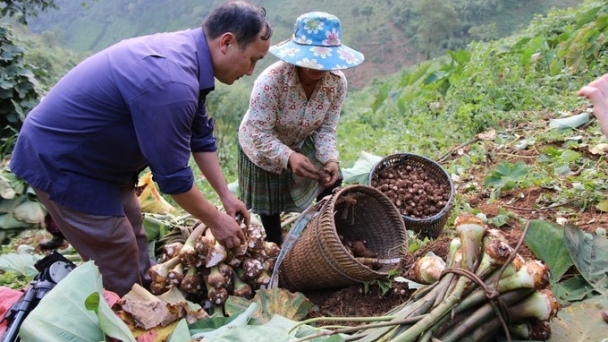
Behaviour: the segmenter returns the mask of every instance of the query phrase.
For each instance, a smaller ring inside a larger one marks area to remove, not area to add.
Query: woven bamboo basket
[[[338,188],[316,211],[315,215],[306,225],[302,234],[286,255],[279,268],[279,286],[295,291],[313,290],[338,288],[386,277],[389,271],[397,268],[402,249],[407,248],[407,236],[404,224],[397,209],[388,197],[375,188],[365,185],[352,185],[342,188]],[[377,259],[394,261],[383,265],[378,269],[373,269],[363,264],[344,246],[341,237],[346,241],[365,240],[367,248],[378,254]]]
[[[369,176],[369,185],[371,186],[374,178],[380,173],[390,167],[398,165],[409,165],[423,168],[428,176],[434,178],[438,183],[446,186],[449,190],[449,199],[442,209],[436,214],[432,216],[424,218],[418,218],[402,215],[406,229],[413,231],[427,237],[434,238],[439,236],[449,217],[454,202],[455,192],[451,178],[445,169],[436,162],[428,158],[419,155],[404,153],[398,153],[386,157],[379,161],[372,169]]]

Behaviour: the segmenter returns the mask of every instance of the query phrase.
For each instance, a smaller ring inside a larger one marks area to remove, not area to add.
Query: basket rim
[[[368,185],[371,186],[373,176],[378,168],[385,160],[397,157],[402,158],[410,156],[416,157],[421,159],[425,162],[432,164],[438,168],[446,178],[450,188],[450,193],[448,201],[442,209],[436,214],[432,216],[424,218],[415,218],[410,216],[402,215],[402,218],[415,223],[426,223],[435,221],[444,216],[449,211],[450,211],[454,201],[455,189],[451,178],[446,169],[437,162],[427,157],[416,154],[403,152],[405,153],[396,153],[383,157],[380,161],[376,162],[370,171],[368,178]]]

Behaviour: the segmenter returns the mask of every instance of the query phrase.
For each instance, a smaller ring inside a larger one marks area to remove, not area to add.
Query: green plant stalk
[[[438,293],[435,298],[435,303],[434,301],[433,307],[437,306],[446,296],[446,294],[450,293],[454,288],[455,285],[457,281],[456,276],[454,273],[447,273],[442,277],[446,278],[445,282],[449,283],[448,284],[447,286],[443,286],[438,288]]]
[[[558,307],[557,301],[550,290],[544,288],[543,290],[534,292],[508,309],[508,314],[511,322],[516,322],[535,318],[545,322],[556,315]],[[502,324],[498,316],[485,323],[481,329],[474,330],[467,335],[462,337],[458,342],[474,342],[486,340],[495,334]]]
[[[515,273],[514,273],[499,280],[496,290],[493,281],[490,281],[488,287],[495,290],[500,294],[521,288],[533,289],[537,290],[545,287],[548,283],[548,268],[543,265],[538,263],[534,260],[530,260]],[[454,310],[457,313],[478,305],[483,302],[487,301],[487,295],[484,289],[477,288],[469,293],[465,293],[462,300]]]
[[[428,292],[424,297],[415,301],[410,300],[402,306],[400,308],[397,312],[393,313],[394,318],[393,321],[398,321],[406,319],[410,317],[424,315],[431,308],[432,308],[435,302],[437,294],[441,292],[443,287],[449,286],[449,279],[445,277],[438,282],[434,284],[438,284],[432,288],[434,289]],[[366,330],[354,335],[364,335],[359,342],[374,342],[384,336],[392,329],[384,327],[380,327],[373,330]],[[401,328],[401,326],[396,328]]]
[[[439,339],[443,342],[455,342],[459,340],[469,333],[478,329],[486,329],[486,322],[498,317],[494,307],[491,302],[487,302],[480,306],[471,315],[467,310],[467,315],[456,315],[453,320],[452,328],[440,335]],[[528,296],[532,290],[528,289],[519,289],[500,294],[500,300],[508,307],[510,307]],[[496,328],[500,328],[499,324]]]
[[[376,323],[368,324],[363,326],[349,327],[342,328],[331,332],[323,332],[318,334],[312,335],[307,336],[301,339],[293,341],[294,342],[311,340],[315,338],[320,337],[336,334],[346,334],[354,332],[358,332],[362,329],[373,329],[383,327],[389,327],[389,330],[396,328],[396,326],[403,324],[412,324],[416,322],[422,318],[422,316],[414,316],[416,317],[411,317],[404,320],[387,322]],[[360,336],[353,335],[348,337],[345,337],[345,341],[349,341],[354,340],[360,341]],[[325,317],[320,319],[333,320],[339,317]],[[384,340],[384,336],[374,341],[377,342]],[[294,331],[296,327],[294,325],[289,331],[290,333]],[[306,321],[310,323],[310,319]],[[303,324],[298,324],[299,327]],[[377,317],[370,317],[373,318],[379,318]]]
[[[204,232],[207,227],[204,223],[200,223],[191,233],[185,241],[178,255],[184,265],[190,267],[195,267],[199,259],[198,254],[195,248],[195,244],[198,239]]]
[[[460,238],[456,237],[452,239],[450,244],[448,254],[446,258],[446,268],[450,268],[454,267],[457,259],[457,254],[460,255],[460,249],[461,247]],[[410,298],[412,301],[416,301],[425,296],[429,292],[433,290],[442,280],[440,279],[439,281],[421,288],[414,292]]]
[[[454,307],[460,300],[463,292],[469,282],[468,278],[460,277],[459,278],[454,290],[447,298],[434,308],[421,320],[403,332],[394,337],[390,342],[403,342],[414,341],[420,337],[422,333],[431,327],[435,323],[438,321]]]

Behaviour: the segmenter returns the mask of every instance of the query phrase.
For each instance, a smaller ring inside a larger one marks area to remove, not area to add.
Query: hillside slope
[[[355,70],[346,71],[353,89],[360,89],[373,78],[392,74],[406,66],[414,65],[425,58],[421,50],[429,45],[415,42],[422,19],[413,8],[420,4],[419,0],[408,0],[403,2],[362,0],[354,2],[347,0],[328,1],[324,0],[297,1],[293,0],[259,0],[254,2],[265,8],[270,21],[275,28],[274,43],[289,37],[296,17],[302,13],[316,10],[325,11],[340,16],[344,30],[344,43],[366,54],[366,62]],[[51,31],[66,48],[81,52],[96,52],[122,39],[139,35],[195,27],[199,25],[210,10],[223,0],[208,0],[203,4],[194,0],[173,1],[167,0],[127,1],[123,0],[85,1],[56,0],[59,10],[49,10],[30,20],[30,29],[36,33]],[[470,18],[458,18],[461,26],[446,40],[439,42],[435,54],[447,49],[461,48],[471,39],[466,31],[476,24],[481,28],[494,23],[497,37],[504,37],[523,27],[537,14],[545,14],[551,7],[562,8],[579,4],[581,0],[547,0],[513,1],[498,0],[486,2],[495,4],[478,23],[472,23]],[[473,1],[462,1],[470,6],[480,6]],[[256,71],[258,72],[272,60],[268,59]]]

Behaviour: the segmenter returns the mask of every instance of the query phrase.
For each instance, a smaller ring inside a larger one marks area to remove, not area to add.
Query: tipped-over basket
[[[402,250],[407,248],[407,236],[403,220],[393,203],[378,190],[366,185],[351,185],[337,190],[316,205],[314,216],[306,225],[301,235],[286,255],[280,266],[279,273],[279,285],[292,291],[317,290],[343,287],[386,277],[390,271],[398,267]],[[348,241],[364,241],[368,249],[377,254],[375,258],[378,262],[374,268],[367,266],[367,260],[355,257],[344,244]]]
[[[438,184],[443,191],[443,195],[442,206],[436,214],[422,218],[402,214],[406,229],[430,238],[435,238],[439,236],[449,217],[453,205],[455,193],[452,181],[446,170],[438,163],[428,158],[418,155],[406,153],[398,153],[382,158],[372,169],[369,176],[369,185],[374,186],[374,181],[378,179],[380,174],[393,167],[406,167],[417,168],[423,170],[428,179],[432,179],[434,184]],[[397,203],[397,209],[400,210],[400,205]]]

